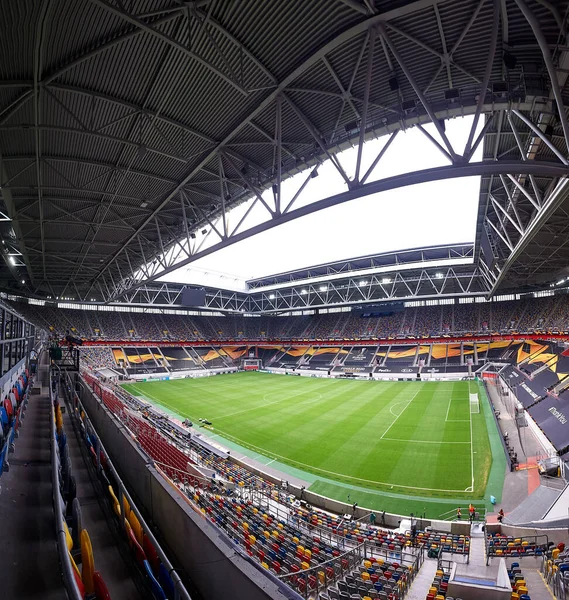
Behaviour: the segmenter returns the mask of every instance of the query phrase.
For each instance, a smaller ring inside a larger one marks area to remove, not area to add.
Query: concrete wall
[[[155,470],[147,456],[141,452],[127,430],[106,409],[93,394],[86,384],[80,386],[81,401],[116,469],[131,492],[138,506],[158,528],[164,541],[173,554],[172,562],[177,563],[187,572],[203,597],[208,598],[245,598],[252,600],[279,600],[301,598],[293,590],[284,585],[239,551],[224,533],[204,519],[200,513],[196,513],[178,490]]]

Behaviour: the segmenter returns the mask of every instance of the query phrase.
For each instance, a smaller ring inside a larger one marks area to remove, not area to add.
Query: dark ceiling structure
[[[441,274],[438,264],[415,267],[422,286],[403,288],[405,297],[453,294],[485,294],[549,285],[569,273],[569,125],[566,106],[569,101],[569,49],[567,45],[567,0],[317,0],[274,2],[259,0],[5,0],[0,21],[0,247],[5,265],[0,269],[0,288],[21,295],[103,302],[150,301],[158,279],[207,254],[288,221],[366,195],[428,181],[481,175],[480,204],[475,245],[461,252],[469,263]],[[449,163],[442,167],[382,178],[382,159],[395,135],[410,127],[417,127]],[[323,161],[331,160],[345,184],[336,195],[307,205],[300,202],[305,188]],[[475,117],[466,147],[455,148],[445,133],[445,120],[466,115]],[[385,286],[408,276],[402,273],[375,277],[370,301],[397,297]],[[250,225],[249,210],[235,223],[230,210],[246,201],[265,208],[267,221]],[[387,143],[369,166],[363,167],[362,146],[367,140],[384,136]],[[317,299],[311,290],[300,293],[293,278],[288,277],[288,293],[308,305],[347,301]],[[283,180],[303,171],[306,177],[292,198],[281,193]],[[349,147],[358,149],[355,172],[349,174],[337,154]],[[483,161],[473,162],[473,155],[482,144]],[[448,291],[441,292],[435,280],[443,278]],[[321,281],[314,294],[329,286]],[[435,135],[424,126],[433,123]],[[251,282],[251,293],[261,286]]]

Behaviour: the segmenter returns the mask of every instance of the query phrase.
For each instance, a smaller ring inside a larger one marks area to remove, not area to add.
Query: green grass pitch
[[[484,497],[492,457],[482,405],[487,399],[480,397],[480,414],[470,414],[469,390],[478,391],[477,383],[471,382],[395,382],[359,381],[285,376],[251,372],[230,375],[129,384],[124,386],[130,392],[181,416],[190,418],[198,430],[200,417],[213,423],[213,433],[258,453],[329,481],[409,496],[467,499]]]

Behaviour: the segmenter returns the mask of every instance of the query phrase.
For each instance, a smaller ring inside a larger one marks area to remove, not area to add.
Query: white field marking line
[[[392,441],[408,443],[412,443],[435,444],[462,444],[466,445],[471,443],[468,441],[464,442],[460,441],[439,441],[431,440],[433,441],[422,440],[418,440],[412,439],[412,440],[392,438],[382,438],[383,440],[388,441]]]
[[[400,484],[382,482],[375,480],[369,480],[327,470],[289,458],[264,449],[239,439],[234,436],[222,432],[221,436],[237,442],[245,447],[250,449],[259,450],[262,455],[269,455],[274,456],[286,463],[287,462],[306,467],[310,469],[339,477],[349,479],[366,483],[370,483],[378,485],[391,486],[395,488],[415,489],[427,491],[440,491],[454,493],[464,493],[466,490],[452,490],[437,488],[430,488],[404,485]]]
[[[260,456],[265,456],[269,455],[275,457],[275,460],[281,459],[284,462],[293,463],[308,468],[308,471],[313,470],[331,475],[356,481],[378,485],[391,486],[395,488],[414,489],[425,491],[440,491],[452,493],[464,493],[465,490],[430,488],[388,483],[360,478],[319,468],[275,453],[243,441],[236,437],[226,433],[221,430],[221,434],[215,434],[222,438],[226,438],[230,440],[235,441],[246,448],[252,449],[256,451],[260,451]],[[159,405],[162,404],[172,408],[167,402],[157,400],[155,396],[147,393],[147,397],[154,398]],[[213,437],[206,433],[206,437]]]
[[[404,409],[398,414],[394,420],[380,438],[380,439],[384,439],[384,437],[395,423],[405,411],[414,399],[419,392],[421,390],[422,386],[418,389],[413,396],[408,402]]]
[[[392,408],[397,406],[406,402],[409,402],[404,400],[396,403],[391,406],[390,407],[390,412],[393,416],[397,417],[402,413],[395,414],[394,412],[393,414]],[[404,408],[403,410],[405,410]]]
[[[230,416],[233,416],[262,408],[288,400],[292,399],[298,396],[300,394],[293,394],[295,395],[285,397],[275,401],[263,404],[238,411],[215,417],[215,420],[223,419]],[[306,404],[322,400],[322,394],[317,393],[319,397],[308,401],[303,404]],[[265,400],[268,393],[263,396]]]
[[[472,413],[470,410],[470,404],[469,402],[470,432],[470,436],[471,458],[471,490],[473,493],[474,487],[474,458],[473,444],[472,421]],[[469,398],[470,396],[470,384],[469,386]]]

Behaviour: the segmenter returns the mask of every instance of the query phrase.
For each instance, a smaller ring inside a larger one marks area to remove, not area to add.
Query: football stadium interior
[[[12,600],[569,600],[569,0],[2,0],[0,15],[0,597]]]

